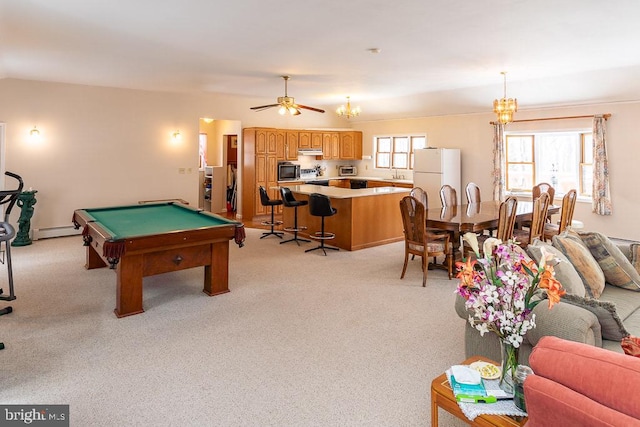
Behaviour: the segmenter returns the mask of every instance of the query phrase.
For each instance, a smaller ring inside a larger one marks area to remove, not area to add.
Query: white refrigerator
[[[462,194],[461,190],[461,170],[460,149],[438,148],[426,148],[424,149],[416,149],[414,153],[414,167],[413,178],[415,187],[420,187],[427,192],[430,207],[434,207],[441,206],[440,197],[440,188],[446,184],[451,186],[456,190],[457,196],[457,204],[461,203]]]

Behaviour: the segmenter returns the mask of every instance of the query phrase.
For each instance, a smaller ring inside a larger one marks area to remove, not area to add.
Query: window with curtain
[[[593,161],[592,134],[591,130],[581,130],[577,131],[527,132],[505,132],[505,149],[506,167],[504,173],[507,193],[529,193],[534,185],[541,182],[546,182],[552,185],[556,191],[556,196],[560,196],[572,189],[576,189],[582,198],[591,198],[593,177]]]

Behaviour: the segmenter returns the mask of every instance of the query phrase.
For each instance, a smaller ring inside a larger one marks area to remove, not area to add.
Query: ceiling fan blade
[[[313,111],[321,113],[325,113],[325,110],[324,110],[317,108],[303,105],[299,104],[296,104],[297,107],[310,110]]]
[[[258,106],[254,107],[250,107],[251,110],[262,111],[262,110],[270,108],[279,106],[281,104],[272,104],[268,105]]]

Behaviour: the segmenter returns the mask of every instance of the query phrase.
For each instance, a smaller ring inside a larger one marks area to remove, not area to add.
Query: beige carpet
[[[230,293],[210,298],[202,292],[203,268],[144,278],[144,314],[118,319],[114,315],[116,274],[108,269],[84,270],[85,255],[80,236],[41,240],[28,247],[12,248],[17,299],[12,304],[14,312],[0,318],[0,340],[8,347],[0,352],[0,402],[6,404],[70,404],[71,426],[136,426],[423,426],[430,424],[430,381],[447,367],[463,359],[463,321],[455,315],[453,305],[456,280],[447,280],[445,271],[430,271],[426,289],[422,287],[419,260],[413,261],[404,280],[399,279],[403,258],[403,242],[354,252],[304,253],[313,243],[280,245],[275,237],[259,240],[260,230],[249,229],[244,249],[231,244]],[[441,425],[464,425],[441,411]],[[0,265],[0,282],[6,292],[6,268]]]

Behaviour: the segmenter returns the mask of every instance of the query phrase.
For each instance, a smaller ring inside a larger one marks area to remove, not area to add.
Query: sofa
[[[553,336],[622,353],[621,340],[630,335],[640,337],[640,249],[640,244],[627,241],[614,241],[599,233],[569,231],[554,237],[552,243],[536,240],[526,248],[526,255],[536,261],[540,260],[542,247],[556,256],[557,263],[554,267],[556,277],[562,284],[567,293],[557,305],[550,309],[544,300],[534,308],[536,327],[527,333],[519,351],[519,363],[527,365],[532,350],[544,336]],[[489,332],[483,336],[469,324],[465,300],[457,295],[455,303],[456,312],[465,323],[465,356],[481,355],[497,361],[501,360],[499,340],[495,334]]]
[[[609,426],[640,426],[640,395],[637,391],[637,385],[640,380],[640,359],[584,344],[548,336],[540,339],[530,356],[529,361],[535,374],[527,376],[524,383],[525,403],[528,415],[527,427],[550,426],[600,427]]]

